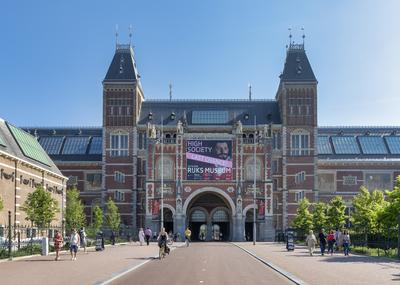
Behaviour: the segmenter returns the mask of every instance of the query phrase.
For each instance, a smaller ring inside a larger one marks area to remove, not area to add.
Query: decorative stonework
[[[227,188],[227,190],[229,193],[233,193],[235,191],[234,187],[231,186]]]
[[[190,186],[186,186],[184,189],[184,190],[186,193],[190,193],[192,190]]]

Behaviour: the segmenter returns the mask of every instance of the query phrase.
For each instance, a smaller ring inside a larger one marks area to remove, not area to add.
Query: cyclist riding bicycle
[[[191,231],[188,226],[187,229],[185,231],[185,241],[187,248],[189,245],[191,235]]]
[[[157,241],[158,239],[158,245],[160,249],[159,252],[159,257],[160,259],[164,257],[165,257],[166,254],[169,254],[169,250],[170,251],[167,245],[168,239],[168,235],[164,228],[162,228],[161,232],[160,232]]]

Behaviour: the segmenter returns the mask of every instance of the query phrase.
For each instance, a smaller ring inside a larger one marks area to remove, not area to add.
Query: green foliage
[[[344,226],[346,219],[345,212],[346,206],[341,196],[335,196],[330,202],[328,206],[327,215],[327,224],[330,229],[342,228]]]
[[[41,185],[36,188],[34,192],[29,193],[26,200],[21,208],[26,214],[26,220],[30,221],[39,228],[43,229],[49,225],[55,218],[56,213],[60,211],[58,207],[58,202],[52,197],[50,192],[47,192]]]
[[[79,198],[79,192],[76,188],[72,188],[72,189],[67,190],[66,199],[66,228],[67,232],[69,232],[74,228],[78,229],[81,227],[85,225],[85,220],[84,207],[80,199]]]
[[[380,222],[384,228],[388,228],[397,227],[399,220],[398,220],[400,213],[400,177],[399,175],[396,179],[396,183],[394,189],[391,191],[386,191],[387,201],[388,203],[385,204],[382,210],[378,215],[378,222]]]
[[[107,203],[107,210],[105,219],[106,221],[107,226],[111,228],[114,232],[118,232],[120,226],[121,218],[120,220],[120,215],[118,211],[118,207],[117,207],[114,202],[110,197]]]
[[[354,212],[352,215],[352,221],[354,226],[357,230],[370,232],[375,233],[379,230],[378,217],[381,213],[385,207],[387,203],[384,199],[384,195],[382,191],[374,190],[371,194],[368,189],[362,186],[358,195],[354,197],[352,203],[354,208]]]
[[[93,209],[93,221],[91,226],[93,229],[95,233],[97,233],[101,227],[103,223],[103,213],[101,209],[97,204]]]
[[[316,204],[315,203],[313,214],[313,220],[314,230],[319,232],[321,229],[326,228],[327,224],[327,215],[326,217],[327,210],[327,206],[325,203],[321,202],[320,202]]]
[[[300,201],[297,211],[297,215],[293,221],[292,224],[294,228],[303,232],[304,233],[308,233],[309,230],[312,229],[313,223],[313,217],[311,213],[309,211],[310,204],[307,198],[305,198]]]
[[[4,204],[2,199],[0,196],[0,212],[3,210],[4,206]]]

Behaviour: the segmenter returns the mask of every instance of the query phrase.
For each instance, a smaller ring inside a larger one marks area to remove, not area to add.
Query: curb
[[[35,255],[30,255],[24,256],[14,257],[11,259],[6,258],[2,259],[0,259],[0,263],[17,261],[27,259],[34,257],[39,257],[43,255],[39,254],[33,254]],[[125,245],[129,244],[128,242],[124,242],[122,243],[116,243],[114,246],[117,246]],[[64,250],[60,251],[60,254],[65,253],[69,253],[69,250]],[[55,252],[49,252],[48,256],[53,255],[55,255]],[[85,249],[93,249],[96,247],[94,246],[90,246],[92,247],[88,247]],[[107,247],[109,247],[114,245],[108,244],[104,246]]]
[[[281,268],[268,261],[265,260],[259,257],[255,254],[244,248],[238,245],[239,244],[231,243],[234,245],[247,253],[253,257],[258,260],[272,269],[285,277],[294,283],[298,285],[310,285],[292,274]]]

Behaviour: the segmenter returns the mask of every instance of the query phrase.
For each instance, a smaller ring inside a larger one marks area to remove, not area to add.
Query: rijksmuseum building
[[[68,185],[77,187],[85,207],[88,223],[91,223],[93,205],[105,206],[106,201],[111,197],[119,207],[123,228],[136,232],[141,227],[149,227],[156,231],[160,228],[162,203],[164,224],[168,231],[183,233],[187,225],[192,229],[193,240],[239,240],[252,239],[253,212],[256,207],[257,240],[273,240],[277,234],[290,227],[300,200],[306,196],[311,202],[326,201],[337,195],[343,196],[351,212],[351,200],[363,184],[370,189],[391,189],[400,170],[400,127],[319,127],[317,117],[318,82],[306,54],[303,44],[290,44],[287,49],[283,70],[280,74],[276,94],[266,94],[264,100],[240,99],[194,99],[189,97],[184,100],[146,100],[132,46],[118,44],[103,83],[103,126],[91,128],[26,128],[39,142],[68,180]]]

